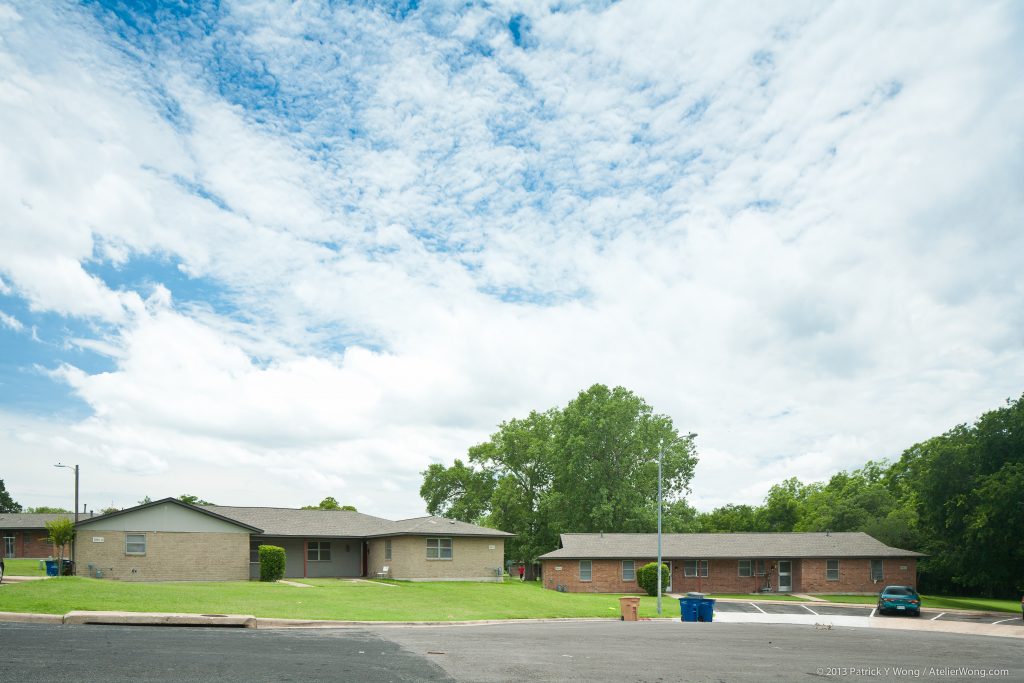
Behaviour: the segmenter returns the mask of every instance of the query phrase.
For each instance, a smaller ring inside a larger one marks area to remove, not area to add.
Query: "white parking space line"
[[[819,616],[817,612],[815,612],[805,605],[801,604],[800,606],[802,607],[812,614]]]
[[[945,615],[947,613],[941,613],[931,619],[932,621],[937,620],[941,617]]]
[[[757,610],[763,614],[767,614],[764,610],[760,608],[757,604],[753,603],[748,603],[750,604],[756,608]]]
[[[869,615],[868,614],[869,618],[875,616],[876,610],[878,608],[872,608],[872,609]]]
[[[1012,621],[1017,621],[1016,617],[1013,618],[1010,618],[992,622],[994,626],[994,624],[998,624],[1007,622]]]

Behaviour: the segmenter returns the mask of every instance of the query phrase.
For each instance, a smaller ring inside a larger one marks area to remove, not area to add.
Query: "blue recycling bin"
[[[713,622],[713,615],[715,599],[699,599],[697,620],[701,622]]]
[[[681,621],[686,622],[698,622],[699,607],[701,600],[697,598],[683,597],[679,598],[681,617]]]
[[[58,576],[58,569],[56,560],[46,560],[46,575],[49,577],[54,577]]]

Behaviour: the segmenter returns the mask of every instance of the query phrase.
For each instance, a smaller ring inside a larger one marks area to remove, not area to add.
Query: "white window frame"
[[[148,548],[147,537],[145,533],[133,532],[125,533],[125,554],[133,556],[145,556]],[[131,546],[141,546],[141,550],[131,550]],[[135,540],[129,540],[133,538],[141,538],[141,541]]]
[[[392,560],[392,539],[384,539],[384,559],[389,561]]]
[[[451,537],[432,537],[426,539],[426,560],[432,560],[449,561],[453,560],[453,541]]]
[[[870,577],[873,582],[880,582],[884,580],[884,563],[882,559],[873,559],[869,561],[869,567]],[[877,563],[878,572],[874,571]]]
[[[331,543],[328,541],[307,541],[307,561],[312,562],[331,562]]]
[[[840,559],[826,559],[826,581],[840,581]]]
[[[582,582],[588,582],[592,581],[593,575],[593,571],[592,560],[579,560],[579,580]],[[584,565],[586,565],[586,578],[584,578]]]
[[[740,559],[738,562],[738,577],[748,578],[753,576],[753,569],[752,565],[753,561],[749,559]]]
[[[623,581],[636,581],[635,568],[635,560],[622,560],[621,565],[622,572],[621,575]],[[627,562],[628,564],[628,571],[627,568]]]
[[[689,578],[703,578],[708,577],[708,570],[709,564],[708,560],[684,560],[684,577]]]

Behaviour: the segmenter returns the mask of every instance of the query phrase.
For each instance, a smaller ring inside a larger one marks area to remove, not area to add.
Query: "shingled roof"
[[[45,529],[45,523],[64,518],[74,519],[74,512],[66,513],[0,513],[0,529],[11,530]],[[84,521],[92,518],[94,513],[80,513],[79,520]]]
[[[921,553],[890,547],[862,532],[792,532],[788,533],[712,533],[662,534],[662,557],[669,559],[700,558],[843,558],[924,557]],[[561,534],[559,549],[543,555],[538,559],[628,559],[632,558],[647,559],[657,556],[657,534],[592,533],[588,534]]]
[[[390,522],[390,526],[383,532],[374,535],[408,535],[504,537],[515,536],[508,532],[435,516],[415,518]]]
[[[268,536],[339,537],[361,537],[375,534],[394,522],[384,519],[352,511],[338,510],[307,510],[290,508],[244,507],[206,505],[201,508],[227,518],[236,520],[263,530],[262,534]]]

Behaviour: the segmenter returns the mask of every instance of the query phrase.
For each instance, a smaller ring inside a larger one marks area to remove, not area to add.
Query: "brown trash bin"
[[[621,620],[626,621],[638,621],[638,615],[640,599],[639,597],[619,597],[621,616]]]

